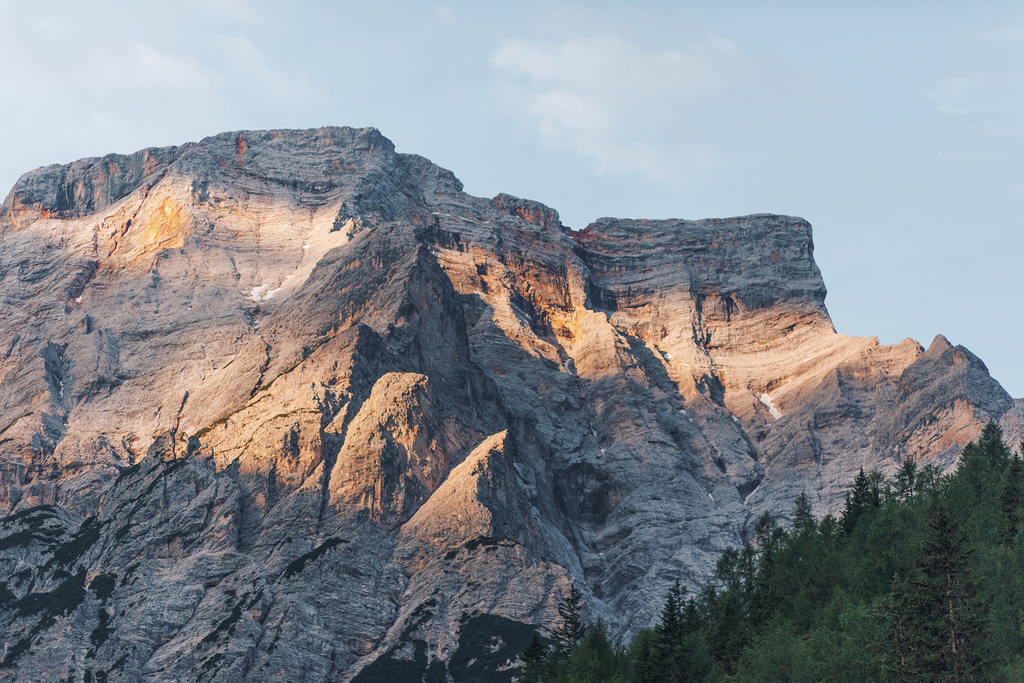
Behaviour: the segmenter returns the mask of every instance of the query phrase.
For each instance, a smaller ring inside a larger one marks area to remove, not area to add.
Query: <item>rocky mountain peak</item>
[[[564,228],[553,208],[503,194],[488,200],[467,195],[453,174],[416,155],[400,154],[375,128],[229,132],[190,144],[47,167],[21,177],[0,212],[0,505],[0,556],[6,649],[0,675],[26,680],[100,669],[111,680],[373,680],[389,671],[473,681],[473,662],[515,657],[510,644],[551,623],[570,582],[582,589],[589,614],[625,635],[653,622],[668,588],[677,578],[695,590],[710,579],[719,553],[750,538],[752,521],[767,510],[785,521],[798,494],[807,493],[817,514],[836,510],[859,468],[894,471],[905,458],[946,468],[989,419],[1003,420],[1011,437],[1024,414],[973,354],[938,337],[927,351],[911,339],[891,346],[835,333],[807,221],[768,214],[702,221],[601,219],[577,232]],[[62,596],[59,613],[28,610],[55,597]],[[502,641],[472,640],[486,622]]]

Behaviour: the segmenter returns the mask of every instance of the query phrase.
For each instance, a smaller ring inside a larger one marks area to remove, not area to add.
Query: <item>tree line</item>
[[[581,593],[573,586],[559,607],[559,623],[551,631],[553,643],[536,635],[521,657],[520,683],[612,683],[890,681],[894,683],[948,681],[1024,681],[1024,464],[1005,442],[999,426],[990,421],[977,440],[966,447],[955,472],[949,474],[905,460],[893,478],[859,471],[840,515],[816,519],[806,494],[795,499],[791,528],[783,528],[767,512],[756,522],[754,542],[726,550],[718,560],[713,581],[692,595],[679,581],[668,591],[658,624],[637,633],[627,644],[611,639],[603,623],[586,624]]]

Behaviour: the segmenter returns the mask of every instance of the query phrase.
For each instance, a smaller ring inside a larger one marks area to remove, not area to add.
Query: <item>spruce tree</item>
[[[521,670],[519,679],[520,683],[540,683],[544,662],[547,652],[546,648],[542,644],[536,631],[534,631],[531,643],[521,655],[523,663]]]
[[[869,509],[880,505],[880,493],[878,483],[867,476],[862,467],[855,478],[853,488],[846,496],[845,505],[841,521],[842,528],[847,535],[852,534],[861,516]]]
[[[997,471],[1002,471],[1008,463],[1010,456],[1010,450],[1003,441],[1002,428],[994,421],[990,420],[983,429],[977,441],[978,453],[983,458]]]
[[[684,604],[683,597],[685,590],[677,579],[667,595],[665,605],[661,613],[661,620],[655,630],[656,636],[654,649],[655,667],[658,673],[658,680],[667,683],[677,683],[683,680],[684,669],[683,664],[683,638],[684,634],[683,611]]]
[[[884,655],[886,665],[895,683],[907,683],[918,680],[923,656],[921,649],[920,629],[914,620],[918,610],[906,579],[901,577],[896,573],[893,577],[890,593],[885,605],[888,617],[887,630],[887,646]]]
[[[895,484],[895,492],[898,501],[907,501],[911,499],[915,488],[916,464],[912,458],[907,458],[902,464],[896,475]]]
[[[562,622],[553,634],[554,638],[563,651],[567,653],[571,651],[574,646],[582,640],[586,632],[586,626],[583,621],[581,611],[583,605],[581,592],[576,588],[575,583],[571,583],[568,595],[563,598],[558,606],[558,614]]]
[[[977,585],[971,578],[968,550],[965,537],[945,509],[940,508],[931,524],[932,536],[925,544],[919,566],[921,576],[915,588],[915,604],[920,606],[918,614],[922,646],[919,651],[922,674],[934,681],[960,681],[977,680],[982,662],[978,640],[980,632],[980,612],[977,602]]]
[[[636,634],[629,645],[629,654],[633,669],[633,680],[637,683],[661,683],[661,669],[656,652],[658,635],[655,629],[644,628]]]
[[[807,529],[813,530],[816,525],[816,521],[813,515],[811,503],[805,492],[802,492],[795,500],[795,506],[793,518],[793,527],[796,532],[800,533]]]

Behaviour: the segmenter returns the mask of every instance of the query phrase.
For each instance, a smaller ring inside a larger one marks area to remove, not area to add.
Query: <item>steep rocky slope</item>
[[[752,520],[766,509],[785,520],[794,496],[806,491],[819,514],[835,510],[859,467],[894,470],[905,457],[947,468],[988,419],[1002,419],[1011,437],[1019,433],[1023,412],[970,352],[938,336],[926,350],[911,339],[892,347],[834,332],[806,221],[770,215],[703,221],[600,220],[576,233],[546,206],[502,194],[490,200],[467,196],[455,176],[420,157],[400,154],[375,129],[329,129],[227,133],[193,144],[42,168],[21,178],[0,209],[0,512],[0,623],[5,640],[0,680],[351,680],[435,680],[444,670],[461,682],[502,666],[530,636],[529,624],[549,624],[571,580],[584,591],[589,612],[625,634],[652,622],[671,581],[702,586],[722,549],[748,539]]]

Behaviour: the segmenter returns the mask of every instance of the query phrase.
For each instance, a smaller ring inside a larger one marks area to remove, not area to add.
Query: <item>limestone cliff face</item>
[[[589,612],[625,634],[654,621],[668,586],[678,578],[693,589],[707,582],[720,551],[746,540],[752,520],[765,509],[786,520],[794,497],[806,491],[819,514],[835,510],[858,468],[894,470],[905,457],[946,467],[988,419],[1002,419],[1010,435],[1019,433],[1023,412],[970,352],[938,336],[927,351],[911,339],[892,347],[835,333],[807,222],[770,214],[703,222],[601,219],[579,232],[568,231],[549,207],[503,194],[490,200],[468,196],[452,173],[395,148],[374,129],[226,133],[192,144],[39,169],[21,178],[0,209],[0,507],[0,608],[5,644],[0,681],[107,675],[108,680],[373,680],[387,670],[473,681],[475,662],[509,657],[526,624],[553,624],[556,605],[572,580],[584,591]],[[501,641],[474,642],[476,619],[501,632]]]

